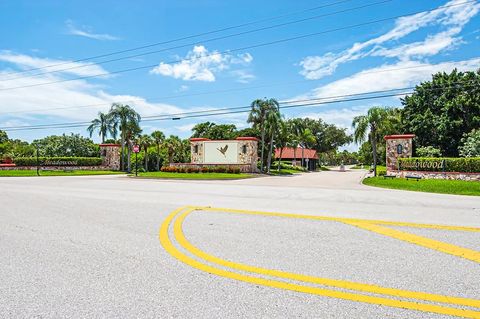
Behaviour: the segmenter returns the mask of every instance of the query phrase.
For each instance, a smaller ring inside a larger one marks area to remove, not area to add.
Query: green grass
[[[408,180],[401,178],[389,179],[385,179],[382,177],[373,177],[371,178],[367,178],[363,180],[363,184],[371,186],[403,190],[437,193],[447,194],[480,196],[480,182],[474,181],[446,180],[428,179],[423,179],[418,181],[412,180]]]
[[[318,169],[321,171],[330,171],[330,169],[329,168],[325,166],[322,166]]]
[[[249,178],[254,176],[253,174],[239,173],[241,174],[225,173],[185,173],[163,172],[139,172],[137,176],[144,178],[172,179],[210,180],[229,179],[242,179]],[[136,177],[133,173],[131,176]]]
[[[359,164],[356,165],[351,167],[351,169],[369,169],[369,166],[367,165],[357,165]]]
[[[75,176],[98,175],[103,175],[122,174],[123,172],[114,171],[96,170],[84,170],[62,171],[46,171],[40,170],[40,176]],[[37,176],[36,170],[0,170],[0,177],[18,177]]]

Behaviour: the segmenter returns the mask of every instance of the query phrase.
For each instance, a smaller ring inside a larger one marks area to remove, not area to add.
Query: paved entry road
[[[373,188],[360,185],[361,171],[339,172],[332,171],[289,177],[276,177],[222,182],[138,180],[120,176],[16,178],[0,178],[0,318],[125,318],[129,317],[195,318],[480,318],[480,200],[476,197],[417,193]]]

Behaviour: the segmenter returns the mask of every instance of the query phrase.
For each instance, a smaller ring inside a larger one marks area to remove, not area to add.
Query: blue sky
[[[465,0],[440,1],[362,0],[338,1],[162,1],[12,1],[0,1],[0,127],[84,121],[89,121],[100,111],[107,111],[112,102],[121,102],[132,105],[144,116],[248,105],[255,98],[272,97],[282,101],[332,96],[407,87],[429,79],[432,73],[451,69],[472,70],[480,68],[480,23],[478,2]],[[346,102],[285,110],[285,117],[308,116],[349,128],[352,118],[374,105],[400,106],[399,98]],[[246,127],[245,114],[171,121],[144,122],[145,134],[157,129],[188,138],[192,125],[207,120],[223,123],[235,123],[239,128]],[[69,62],[83,58],[165,41],[259,20],[263,21],[240,28],[152,47],[119,55],[74,63]],[[86,135],[85,128],[11,131],[9,136],[29,140],[48,135],[74,132]],[[345,29],[272,45],[234,51],[230,50],[337,28]],[[213,38],[297,20],[311,17],[308,21],[214,41]],[[445,6],[437,10],[357,27],[344,28],[352,25]],[[10,88],[58,81],[97,74],[106,76],[14,89]],[[153,51],[164,51],[102,64],[104,60]],[[43,67],[59,63],[65,64],[28,73],[14,73],[27,69]],[[115,75],[115,71],[149,65],[153,67]],[[34,76],[28,75],[65,68],[73,69]],[[322,8],[314,8],[333,3],[337,4]]]

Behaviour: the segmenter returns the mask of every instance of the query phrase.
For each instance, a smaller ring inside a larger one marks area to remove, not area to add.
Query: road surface
[[[129,318],[134,317],[195,318],[429,318],[480,317],[480,200],[476,197],[420,193],[381,189],[360,185],[364,171],[337,172],[333,171],[286,177],[273,177],[231,181],[171,181],[136,179],[120,176],[0,178],[0,318]]]

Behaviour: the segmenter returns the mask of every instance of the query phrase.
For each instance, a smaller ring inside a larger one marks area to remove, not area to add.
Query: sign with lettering
[[[133,148],[133,152],[135,153],[139,153],[140,149],[139,145],[134,145]]]
[[[224,141],[205,141],[204,146],[204,164],[238,164],[238,142]]]

